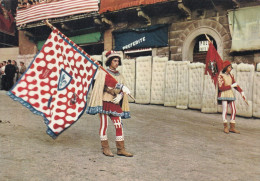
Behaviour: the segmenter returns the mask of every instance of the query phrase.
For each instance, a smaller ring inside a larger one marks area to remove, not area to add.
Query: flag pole
[[[243,99],[246,103],[248,105],[249,107],[249,105],[246,99],[243,97]]]
[[[110,75],[110,74],[104,67],[99,64],[99,62],[90,57],[83,49],[70,40],[62,33],[55,27],[50,23],[49,22],[47,18],[45,21],[44,19],[45,24],[53,30],[57,30],[60,35],[66,39],[71,43],[82,53],[89,58],[96,64],[97,64],[99,68],[100,68],[108,74]],[[132,98],[135,102],[135,98],[130,94],[127,94]],[[118,82],[115,78],[111,75],[112,78],[117,82]]]
[[[207,35],[206,33],[205,35],[206,37],[209,42],[212,43],[210,39]]]

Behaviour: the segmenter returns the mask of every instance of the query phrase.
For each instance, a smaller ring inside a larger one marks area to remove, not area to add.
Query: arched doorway
[[[202,26],[195,29],[190,33],[187,35],[185,40],[183,44],[182,53],[182,60],[187,61],[193,62],[194,61],[193,57],[194,59],[193,53],[194,55],[194,49],[195,45],[200,38],[205,39],[206,39],[205,34],[206,34],[213,39],[215,43],[214,43],[217,50],[220,56],[223,57],[223,52],[224,50],[222,37],[217,30],[210,27],[208,27]],[[204,38],[203,38],[203,34],[204,36]]]

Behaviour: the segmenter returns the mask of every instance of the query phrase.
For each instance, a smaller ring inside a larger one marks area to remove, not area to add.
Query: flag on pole
[[[222,65],[223,61],[216,50],[212,42],[209,42],[209,48],[207,53],[206,58],[205,75],[206,74],[208,73],[213,81],[215,86],[216,86],[218,77],[219,74],[222,69]]]
[[[20,102],[34,113],[43,116],[47,127],[47,133],[53,138],[55,138],[79,119],[86,109],[87,103],[87,95],[98,67],[90,57],[81,49],[64,35],[55,28],[51,33],[40,51],[35,57],[25,73],[16,84],[7,94],[15,100]]]

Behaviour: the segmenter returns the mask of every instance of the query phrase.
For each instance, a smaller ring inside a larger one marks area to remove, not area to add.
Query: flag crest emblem
[[[66,88],[68,86],[72,79],[72,76],[63,69],[61,69],[61,71],[58,84],[58,90],[62,90]]]

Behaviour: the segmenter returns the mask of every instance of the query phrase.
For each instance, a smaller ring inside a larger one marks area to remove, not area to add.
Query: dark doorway
[[[203,34],[200,35],[196,37],[196,41],[193,51],[193,62],[198,62],[205,63],[205,61],[208,49],[208,41],[205,35]],[[217,51],[217,47],[216,42],[209,34],[208,36],[213,43],[213,44]]]

